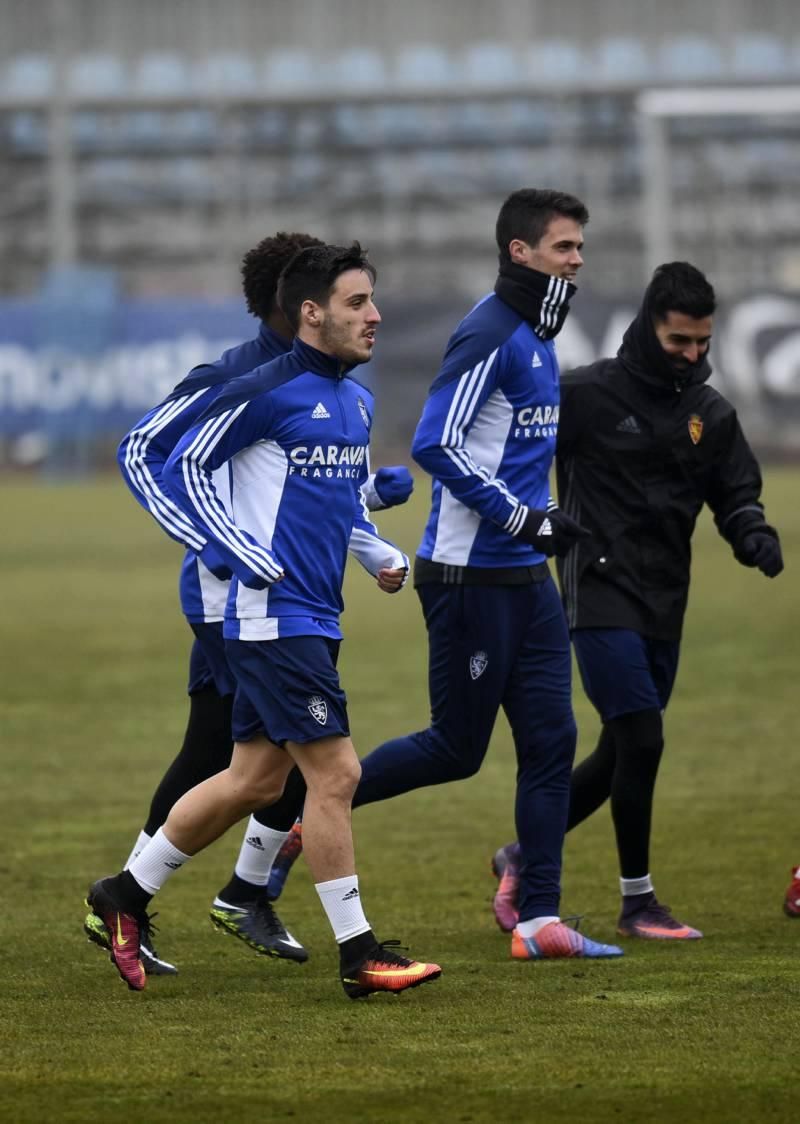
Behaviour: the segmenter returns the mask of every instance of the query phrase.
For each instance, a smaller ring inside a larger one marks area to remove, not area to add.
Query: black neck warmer
[[[494,291],[499,298],[531,325],[536,335],[545,341],[554,338],[562,328],[569,309],[569,301],[577,290],[573,284],[565,280],[510,262],[501,261],[499,272]]]

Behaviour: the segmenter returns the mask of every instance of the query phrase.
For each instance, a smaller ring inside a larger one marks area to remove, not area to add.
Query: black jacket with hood
[[[688,597],[692,532],[703,504],[708,503],[720,533],[736,552],[746,536],[756,528],[775,535],[763,517],[760,468],[741,430],[733,405],[707,384],[711,369],[706,357],[682,372],[675,369],[656,337],[646,295],[640,311],[626,332],[618,354],[570,372],[562,378],[556,466],[560,507],[593,532],[592,538],[579,542],[557,565],[570,629],[620,627],[665,640],[679,640]]]

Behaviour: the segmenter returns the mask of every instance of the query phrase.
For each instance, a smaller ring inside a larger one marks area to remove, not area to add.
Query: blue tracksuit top
[[[205,559],[218,574],[226,573],[213,549],[165,493],[162,482],[163,466],[178,440],[197,420],[230,380],[247,373],[287,352],[292,343],[262,323],[257,337],[227,351],[215,362],[195,367],[175,388],[163,402],[151,410],[133,427],[120,444],[117,457],[123,477],[138,502],[150,512],[167,534],[188,546],[181,570],[179,590],[182,610],[190,622],[222,621],[230,586],[228,578],[219,579],[204,563]],[[224,471],[215,477],[215,486],[223,502],[230,503],[229,488]]]
[[[360,489],[369,473],[368,447],[373,408],[372,393],[341,370],[340,362],[296,338],[290,352],[233,382],[221,392],[200,420],[182,436],[164,466],[163,481],[173,500],[200,536],[208,540],[234,574],[225,615],[224,636],[244,640],[269,640],[287,636],[318,635],[340,639],[339,616],[343,606],[341,590],[348,548],[373,575],[381,568],[408,568],[408,558],[393,545],[382,539],[368,519]],[[214,472],[227,464],[231,486],[231,515],[215,489]]]
[[[447,564],[490,568],[533,565],[544,561],[544,556],[516,538],[530,508],[545,509],[555,506],[550,496],[548,476],[555,451],[559,410],[559,371],[553,341],[540,339],[526,320],[492,293],[482,299],[461,322],[448,342],[440,371],[432,386],[413,440],[412,456],[432,477],[432,506],[419,550],[420,557]]]

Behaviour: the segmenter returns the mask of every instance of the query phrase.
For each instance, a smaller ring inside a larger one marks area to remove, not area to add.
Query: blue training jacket
[[[527,321],[493,293],[482,299],[456,328],[447,345],[440,371],[432,386],[413,440],[412,456],[432,477],[432,506],[419,551],[421,557],[446,564],[489,568],[533,565],[544,561],[544,555],[514,537],[520,530],[530,509],[549,509],[555,506],[550,494],[548,476],[555,451],[559,410],[559,371],[553,340],[541,340]]]
[[[268,640],[286,636],[319,635],[340,639],[341,589],[348,548],[372,575],[382,568],[408,568],[408,559],[396,546],[382,539],[368,518],[361,490],[369,474],[368,448],[374,400],[369,390],[342,372],[339,361],[296,339],[290,352],[226,386],[200,420],[181,437],[163,469],[163,480],[171,497],[199,536],[209,541],[234,574],[225,614],[224,636],[246,640]],[[214,474],[225,464],[230,472],[232,515],[216,490]]]
[[[230,586],[230,570],[222,564],[213,547],[192,525],[165,491],[162,482],[163,466],[178,440],[201,416],[228,382],[286,353],[292,343],[262,323],[257,337],[227,351],[215,362],[194,368],[175,388],[165,400],[151,410],[130,430],[119,446],[117,458],[124,479],[137,500],[170,536],[189,547],[183,561],[179,585],[182,610],[190,622],[222,621]],[[214,479],[218,494],[229,506],[230,490],[226,472],[222,472]]]

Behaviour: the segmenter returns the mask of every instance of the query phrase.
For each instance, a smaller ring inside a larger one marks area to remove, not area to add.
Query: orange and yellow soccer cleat
[[[399,947],[399,941],[385,941],[377,944],[354,969],[343,969],[341,979],[345,994],[352,999],[364,998],[375,992],[397,993],[439,978],[442,970],[438,964],[416,962],[400,955],[390,946]]]
[[[672,915],[668,906],[660,904],[653,894],[641,907],[626,914],[623,901],[623,909],[618,922],[617,931],[620,935],[653,940],[693,940],[702,938],[702,932],[675,919]]]
[[[553,921],[542,927],[533,937],[523,937],[516,928],[512,934],[511,951],[512,958],[522,960],[541,960],[571,958],[617,958],[623,956],[623,950],[616,946],[603,944],[592,940],[570,927],[562,921]]]
[[[800,917],[800,866],[792,867],[792,880],[784,895],[783,910],[786,915],[793,918]]]

